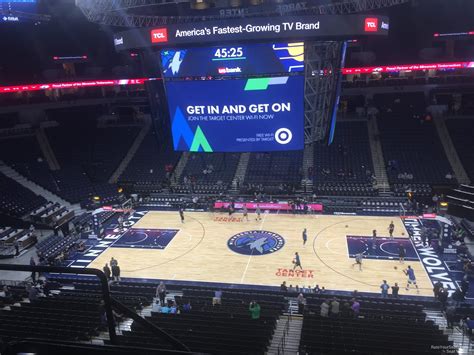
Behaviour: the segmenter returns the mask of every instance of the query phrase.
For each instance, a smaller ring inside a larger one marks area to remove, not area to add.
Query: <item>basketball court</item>
[[[113,257],[119,261],[122,277],[273,286],[278,286],[285,280],[288,285],[323,286],[329,290],[380,292],[380,285],[385,278],[391,286],[398,281],[401,294],[418,295],[414,289],[405,292],[407,278],[402,270],[409,264],[414,269],[420,289],[418,296],[432,296],[432,284],[412,245],[402,221],[398,218],[380,217],[314,215],[262,214],[262,219],[257,222],[255,214],[249,214],[249,222],[239,212],[230,217],[226,214],[202,212],[185,212],[185,220],[182,224],[178,212],[149,211],[111,246],[95,259],[88,267],[101,268]],[[403,264],[399,263],[397,249],[400,242],[406,245],[408,261]],[[365,256],[362,271],[356,266],[352,268],[354,253],[363,252]],[[293,261],[295,252],[299,253],[303,270],[297,269],[293,272]],[[388,226],[392,219],[395,225],[394,240],[388,239]],[[378,234],[376,247],[372,248],[371,237],[374,228]],[[308,232],[308,242],[303,246],[302,232],[305,227]]]

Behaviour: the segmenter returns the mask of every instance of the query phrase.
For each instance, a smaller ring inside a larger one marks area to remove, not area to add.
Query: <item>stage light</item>
[[[122,193],[123,192],[123,188],[121,187],[118,188],[118,193]]]
[[[98,196],[94,196],[93,199],[95,201],[100,201],[100,197]]]
[[[443,207],[448,207],[448,202],[440,202],[440,206]]]
[[[209,4],[207,0],[194,0],[190,2],[191,8],[197,10],[203,10],[209,8]]]

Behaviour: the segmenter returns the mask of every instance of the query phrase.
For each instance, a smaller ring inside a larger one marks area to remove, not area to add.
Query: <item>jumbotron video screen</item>
[[[215,47],[198,47],[174,49],[162,49],[161,54],[161,65],[170,115],[174,148],[178,151],[209,152],[275,151],[304,149],[303,125],[304,121],[304,43],[296,43],[278,43],[231,45]]]

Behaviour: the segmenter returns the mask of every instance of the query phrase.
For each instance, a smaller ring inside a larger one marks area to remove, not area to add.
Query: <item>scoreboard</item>
[[[162,49],[161,54],[161,61],[162,73],[165,78],[184,77],[231,76],[258,75],[272,73],[295,73],[304,71],[304,42],[299,42],[286,43],[244,44],[213,47],[194,47],[182,49]]]
[[[280,42],[255,44],[247,43],[206,47],[166,48],[160,51],[160,62],[170,116],[174,149],[178,151],[207,152],[274,151],[303,149],[304,93],[304,42]]]

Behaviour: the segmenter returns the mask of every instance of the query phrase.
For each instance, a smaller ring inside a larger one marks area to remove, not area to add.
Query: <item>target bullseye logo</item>
[[[275,139],[277,143],[284,145],[289,143],[292,139],[292,133],[289,129],[285,128],[279,128],[275,133]]]

